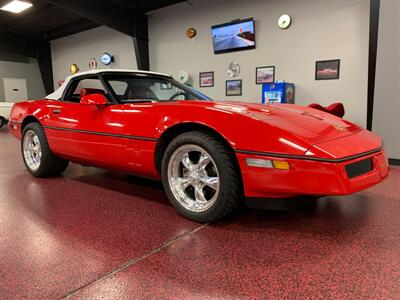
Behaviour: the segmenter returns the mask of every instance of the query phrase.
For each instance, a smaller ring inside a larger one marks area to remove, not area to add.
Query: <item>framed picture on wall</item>
[[[275,80],[275,66],[268,66],[264,67],[257,67],[256,70],[256,84],[269,83],[273,83]]]
[[[242,94],[242,80],[227,80],[226,83],[226,96],[241,96]]]
[[[339,79],[340,67],[340,59],[333,59],[335,60],[330,60],[316,61],[315,78],[315,80],[326,80]]]
[[[202,87],[214,87],[214,72],[203,72],[199,73],[199,86]]]

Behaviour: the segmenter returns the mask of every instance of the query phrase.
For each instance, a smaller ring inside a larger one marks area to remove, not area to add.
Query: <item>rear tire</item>
[[[35,177],[45,177],[58,175],[66,169],[68,165],[68,161],[54,155],[50,150],[45,132],[42,126],[38,123],[28,123],[23,130],[21,144],[21,151],[24,163],[28,171]]]
[[[164,154],[162,164],[162,179],[165,191],[171,203],[181,215],[189,219],[199,222],[212,222],[222,218],[231,214],[240,207],[243,201],[241,176],[234,160],[225,146],[210,134],[200,131],[192,131],[177,136],[168,146]]]

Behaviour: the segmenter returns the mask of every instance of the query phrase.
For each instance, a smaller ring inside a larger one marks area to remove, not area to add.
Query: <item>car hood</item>
[[[364,129],[350,122],[335,116],[315,109],[289,104],[272,104],[268,105],[237,102],[214,102],[213,108],[244,115],[256,121],[267,124],[275,129],[284,131],[293,134],[298,138],[311,145],[318,143],[325,142],[355,134]]]
[[[291,104],[271,104],[267,105],[251,103],[218,101],[185,101],[181,101],[181,105],[185,107],[184,111],[189,108],[192,115],[195,111],[195,120],[204,120],[202,124],[212,125],[215,130],[223,135],[230,143],[234,149],[258,152],[297,155],[310,155],[306,152],[315,145],[351,136],[366,130],[350,122],[325,112],[310,108]],[[223,114],[207,113],[195,110],[197,106]],[[348,149],[350,154],[359,153],[359,149]],[[320,155],[333,158],[337,156],[324,153]]]

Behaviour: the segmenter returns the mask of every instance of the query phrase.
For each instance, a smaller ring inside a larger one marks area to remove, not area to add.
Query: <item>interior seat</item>
[[[139,99],[137,100],[144,99],[151,99],[158,100],[157,96],[154,93],[150,88],[143,86],[136,86],[134,87],[128,91],[127,96],[128,99]]]

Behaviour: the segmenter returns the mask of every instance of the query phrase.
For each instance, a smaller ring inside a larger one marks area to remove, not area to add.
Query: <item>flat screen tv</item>
[[[228,23],[212,26],[212,36],[214,51],[215,54],[217,54],[235,51],[254,49],[256,44],[255,41],[255,34],[254,19],[250,17],[249,19],[233,21]]]

